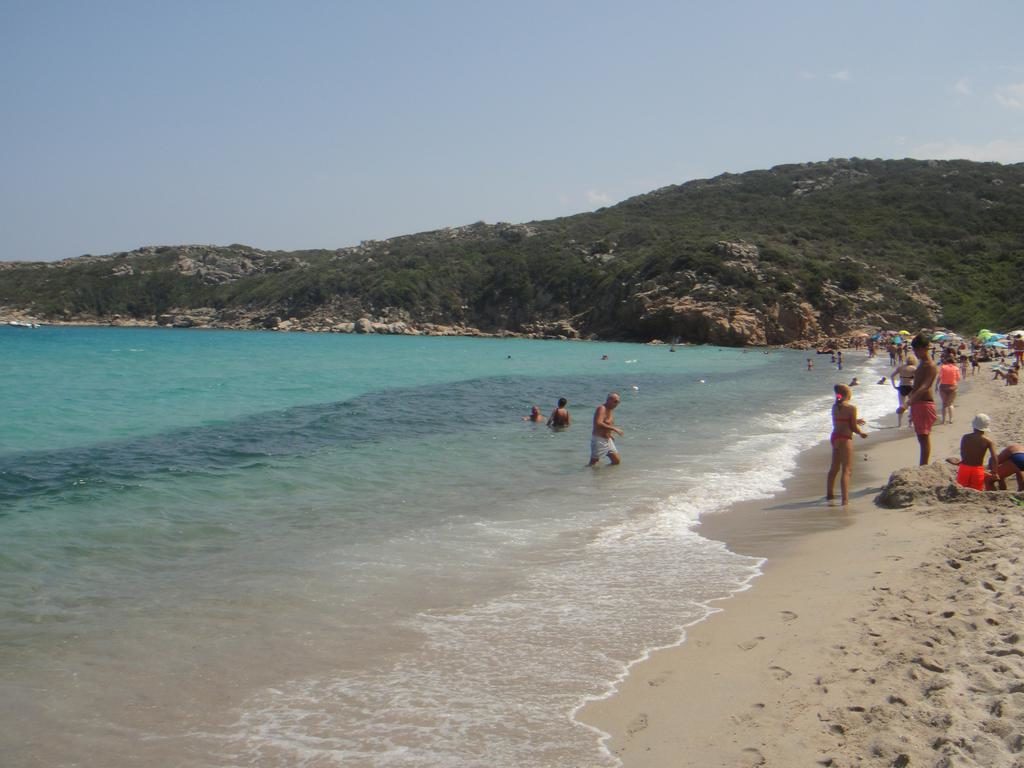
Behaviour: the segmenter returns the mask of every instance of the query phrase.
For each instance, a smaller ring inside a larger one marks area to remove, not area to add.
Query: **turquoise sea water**
[[[616,762],[572,715],[585,699],[607,695],[628,664],[655,647],[679,642],[684,626],[709,614],[709,602],[748,586],[761,564],[699,536],[698,520],[742,499],[778,493],[799,452],[827,436],[832,383],[882,376],[854,353],[839,373],[820,355],[809,373],[800,352],[513,340],[281,334],[157,329],[0,328],[4,405],[0,417],[0,691],[0,751],[7,765],[346,766],[613,766]],[[622,467],[585,469],[592,410],[612,390],[621,391]],[[561,433],[521,421],[534,402],[549,413],[559,396],[568,397],[575,425]],[[896,401],[891,388],[864,386],[857,397],[868,419],[890,413]]]

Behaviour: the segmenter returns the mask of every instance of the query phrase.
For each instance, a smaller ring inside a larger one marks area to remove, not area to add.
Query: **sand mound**
[[[942,496],[948,496],[951,492],[950,486],[957,488],[949,464],[933,463],[925,466],[905,468],[892,473],[888,481],[876,499],[876,503],[880,506],[893,509],[910,507],[916,504],[933,503]]]
[[[937,503],[974,504],[978,503],[1013,506],[1016,496],[1010,495],[1005,491],[978,491],[957,485],[955,481],[955,467],[945,462],[937,462],[921,467],[913,467],[901,469],[893,473],[875,500],[879,506],[891,509],[898,509]]]

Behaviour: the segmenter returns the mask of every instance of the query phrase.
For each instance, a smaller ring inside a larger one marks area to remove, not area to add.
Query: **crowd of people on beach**
[[[914,430],[919,446],[919,465],[928,465],[931,455],[931,434],[934,423],[954,424],[956,393],[962,380],[977,373],[982,361],[993,362],[994,378],[1002,378],[1008,386],[1017,385],[1024,352],[1024,330],[1002,335],[984,330],[969,342],[952,333],[918,334],[907,342],[907,331],[870,337],[867,346],[868,356],[874,356],[880,347],[887,349],[893,369],[889,380],[897,395],[897,428],[902,427],[905,413]],[[961,439],[960,457],[946,460],[957,466],[957,484],[978,490],[1006,490],[1006,479],[1012,475],[1017,479],[1017,491],[1024,491],[1024,445],[1013,443],[999,451],[987,433],[991,419],[985,414],[977,414],[972,421],[972,430]],[[835,479],[840,478],[841,504],[848,505],[853,452],[853,435],[867,437],[852,400],[852,386],[858,382],[855,378],[849,385],[838,384],[834,386],[835,398],[831,410],[833,428],[830,439],[832,458],[826,481],[826,500],[834,500]],[[839,359],[833,351],[833,360],[841,371]],[[942,410],[936,410],[936,393]],[[814,368],[808,357],[807,370]],[[878,383],[885,384],[885,376]]]
[[[1005,335],[983,330],[970,342],[952,333],[921,334],[911,337],[908,331],[853,337],[854,349],[866,348],[868,357],[876,356],[881,348],[887,350],[893,370],[888,378],[897,395],[897,428],[902,428],[905,413],[919,444],[919,465],[927,465],[931,457],[931,434],[934,424],[954,424],[956,396],[961,381],[978,373],[981,362],[993,362],[994,378],[1002,378],[1008,386],[1017,385],[1024,356],[1024,330]],[[958,466],[957,481],[960,485],[981,490],[1006,489],[1006,478],[1015,475],[1018,491],[1024,491],[1024,445],[1012,443],[999,452],[987,434],[989,417],[980,413],[972,420],[972,431],[962,437],[960,458],[946,460]],[[848,505],[853,463],[853,436],[868,437],[853,401],[853,388],[860,385],[856,376],[847,384],[836,384],[833,389],[835,398],[831,406],[832,431],[829,439],[832,455],[826,479],[826,501],[835,500],[835,482],[839,480],[841,505]],[[613,437],[624,433],[614,422],[614,411],[622,399],[614,391],[594,410],[588,466],[595,466],[605,457],[612,466],[622,462]],[[572,425],[566,397],[562,397],[547,418],[536,404],[523,420],[560,430]],[[818,354],[830,354],[830,362],[842,371],[843,354],[834,341]],[[807,371],[814,370],[812,358],[807,358]],[[884,375],[877,384],[886,384]],[[936,409],[936,393],[941,407]],[[988,455],[988,471],[984,466]]]

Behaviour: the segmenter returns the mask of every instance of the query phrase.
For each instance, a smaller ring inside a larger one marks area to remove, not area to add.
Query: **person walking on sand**
[[[919,464],[923,466],[929,463],[931,446],[930,441],[931,430],[937,417],[932,389],[937,375],[937,367],[928,353],[929,339],[925,334],[919,334],[912,340],[911,347],[919,362],[914,376],[913,388],[906,401],[910,411],[910,416],[919,444]]]
[[[916,369],[916,365],[914,361],[908,359],[892,371],[890,378],[892,386],[897,390],[898,400],[898,406],[896,412],[898,419],[897,427],[902,427],[902,421],[903,415],[907,408],[906,400],[913,389],[913,382]]]
[[[826,500],[834,500],[834,486],[836,477],[840,475],[841,502],[844,507],[849,504],[849,486],[852,473],[853,446],[852,437],[855,433],[866,439],[867,434],[861,430],[861,422],[857,417],[857,409],[852,403],[852,390],[846,385],[838,384],[834,386],[835,398],[831,411],[833,428],[830,438],[832,452],[831,463],[827,476],[827,485]]]
[[[947,413],[948,415],[948,423],[953,424],[954,406],[958,385],[961,378],[960,370],[954,361],[951,355],[946,355],[938,372],[938,389],[941,401],[941,424],[947,423]]]
[[[558,400],[557,407],[551,413],[547,421],[547,426],[552,428],[559,429],[566,428],[571,425],[571,416],[567,408],[567,399],[563,397]]]
[[[972,432],[963,435],[960,445],[960,458],[956,481],[961,486],[981,491],[992,488],[998,465],[995,443],[985,434],[990,424],[990,419],[986,414],[978,413],[972,421]],[[986,474],[984,462],[987,453],[989,457],[988,463],[990,474]]]
[[[607,396],[606,401],[595,410],[593,421],[593,427],[591,441],[591,456],[588,466],[593,466],[599,462],[601,458],[607,456],[611,465],[619,465],[621,460],[613,439],[613,434],[624,435],[623,430],[615,426],[613,412],[620,402],[621,398],[618,393],[612,392]]]

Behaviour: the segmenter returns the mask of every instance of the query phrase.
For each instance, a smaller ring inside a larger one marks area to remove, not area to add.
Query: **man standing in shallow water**
[[[614,419],[613,412],[619,403],[621,398],[618,393],[613,392],[608,395],[605,402],[595,410],[591,443],[591,456],[588,466],[595,466],[603,456],[607,456],[611,465],[620,465],[620,458],[612,437],[614,432],[623,436],[623,431],[614,425]]]
[[[920,334],[913,339],[911,347],[919,362],[914,375],[913,388],[906,401],[910,411],[910,418],[916,433],[920,448],[920,465],[926,465],[930,458],[930,434],[937,417],[932,389],[938,369],[928,352],[929,340],[924,334]]]

